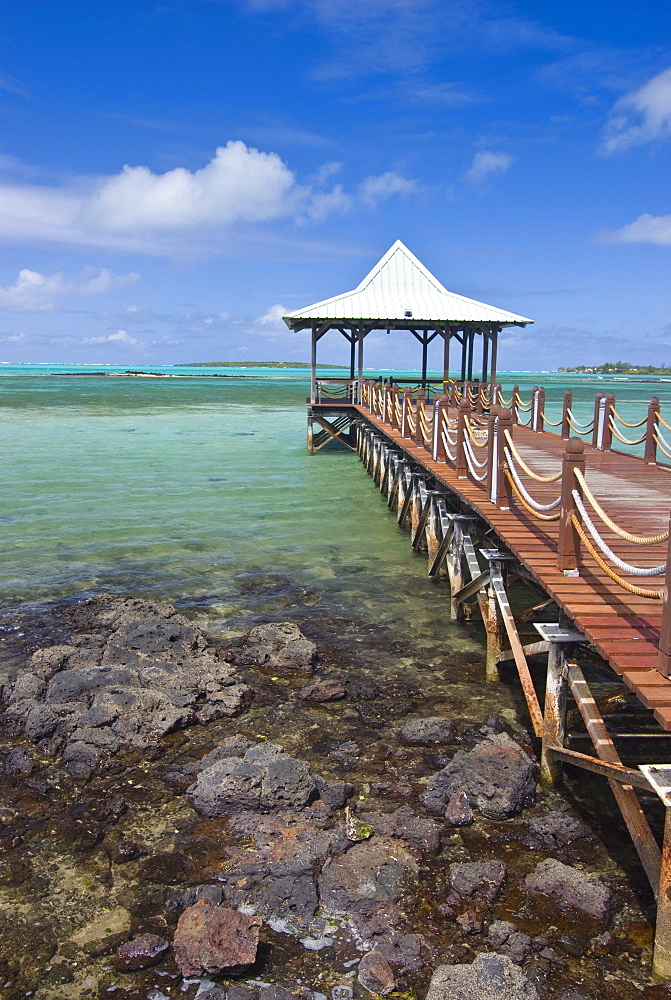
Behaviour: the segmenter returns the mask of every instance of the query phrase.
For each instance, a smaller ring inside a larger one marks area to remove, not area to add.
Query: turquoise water
[[[0,600],[3,605],[43,601],[104,590],[142,594],[159,599],[202,602],[217,619],[228,626],[281,610],[291,586],[308,588],[318,613],[355,618],[367,625],[384,625],[422,645],[437,643],[447,626],[455,643],[479,642],[478,625],[448,626],[439,586],[427,580],[425,556],[416,556],[357,459],[347,451],[306,452],[305,397],[309,387],[308,373],[249,370],[237,378],[115,379],[88,375],[45,377],[58,366],[1,366],[0,405],[4,438],[0,518]],[[642,416],[653,391],[671,414],[671,383],[648,384],[552,374],[514,373],[501,376],[506,394],[517,381],[526,400],[534,383],[548,386],[548,411],[558,415],[565,387],[574,388],[576,413],[581,421],[589,418],[595,390],[617,392],[619,410],[628,420]],[[60,371],[87,370],[62,365]],[[175,373],[189,369],[150,369]]]

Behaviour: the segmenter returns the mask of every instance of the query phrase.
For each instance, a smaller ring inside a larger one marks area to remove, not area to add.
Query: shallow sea
[[[307,455],[305,401],[309,385],[307,373],[270,370],[208,369],[234,378],[106,378],[84,374],[86,367],[1,365],[0,400],[4,441],[0,493],[0,602],[7,608],[107,590],[199,605],[223,627],[234,627],[279,610],[268,603],[268,574],[277,593],[293,585],[312,590],[313,603],[333,614],[357,619],[363,626],[385,625],[422,647],[479,642],[479,625],[452,625],[446,620],[443,587],[427,580],[424,556],[415,556],[356,457],[343,450]],[[548,387],[547,415],[558,420],[564,388],[573,388],[575,413],[581,421],[589,420],[595,391],[615,391],[619,413],[631,421],[642,417],[653,391],[671,411],[671,382],[653,384],[541,373],[512,373],[501,376],[505,395],[517,381],[526,400],[534,383]],[[177,375],[199,370],[153,368]],[[77,370],[76,376],[53,373]]]

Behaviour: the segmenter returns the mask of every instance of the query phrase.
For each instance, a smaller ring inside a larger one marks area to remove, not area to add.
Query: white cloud
[[[609,154],[671,136],[671,66],[652,78],[638,90],[625,95],[618,100],[611,111],[600,148],[602,153]]]
[[[180,167],[158,175],[145,166],[126,166],[115,176],[86,178],[62,187],[24,183],[0,183],[0,237],[8,240],[97,246],[163,255],[185,252],[186,237],[212,244],[212,236],[237,225],[266,223],[284,218],[321,220],[330,213],[349,211],[354,199],[339,185],[323,188],[337,167],[331,163],[302,185],[277,153],[259,151],[237,140],[218,148],[213,158],[200,170],[193,171]],[[383,174],[381,179],[369,178],[364,182],[364,192],[377,187],[386,196],[407,190],[414,184],[393,174]]]
[[[269,308],[267,312],[256,320],[257,325],[268,327],[270,326],[282,329],[286,331],[287,328],[282,319],[283,316],[288,314],[289,310],[280,304],[275,304]]]
[[[70,296],[76,297],[101,294],[113,288],[131,283],[139,280],[140,276],[135,273],[116,275],[108,268],[96,269],[87,267],[77,275],[68,277],[62,271],[48,276],[25,267],[19,273],[13,285],[0,288],[0,309],[16,311],[49,311],[53,309],[57,300]]]
[[[633,222],[613,232],[600,233],[599,242],[622,243],[644,243],[665,246],[671,246],[671,215],[661,216],[654,216],[650,214],[643,214]]]
[[[477,184],[481,183],[488,177],[493,174],[506,172],[515,161],[515,157],[506,153],[499,153],[491,151],[480,151],[475,154],[471,166],[464,175],[467,180]]]
[[[374,208],[380,203],[395,194],[407,194],[415,191],[417,186],[415,181],[404,177],[393,171],[389,171],[377,176],[370,176],[364,179],[359,186],[358,191],[359,196],[364,205]]]
[[[30,339],[25,332],[19,334],[5,335],[0,336],[0,342],[7,343],[27,343]]]
[[[120,330],[115,333],[107,336],[80,339],[79,343],[89,344],[120,343],[129,346],[145,346],[143,342],[131,336],[124,330]]]

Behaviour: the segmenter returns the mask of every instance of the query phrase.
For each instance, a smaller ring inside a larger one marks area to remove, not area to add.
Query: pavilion
[[[426,383],[428,345],[438,336],[443,338],[443,378],[449,380],[450,343],[454,339],[461,348],[461,382],[480,378],[484,382],[496,380],[497,348],[498,333],[506,326],[527,326],[532,320],[448,291],[398,239],[356,288],[293,312],[282,318],[291,330],[311,329],[311,401],[316,399],[317,342],[331,329],[337,329],[350,344],[350,379],[355,379],[355,363],[358,370],[358,385],[363,379],[365,337],[374,330],[407,330],[422,344],[422,384]],[[476,350],[476,337],[482,337],[481,364],[475,372],[474,363],[481,350]]]

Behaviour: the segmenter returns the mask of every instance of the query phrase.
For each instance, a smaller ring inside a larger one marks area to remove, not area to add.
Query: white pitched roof
[[[377,320],[404,321],[410,325],[430,322],[443,323],[479,323],[502,325],[524,325],[534,321],[448,291],[398,239],[355,290],[327,299],[291,313],[283,317],[288,327],[298,327],[302,321],[319,320]]]

